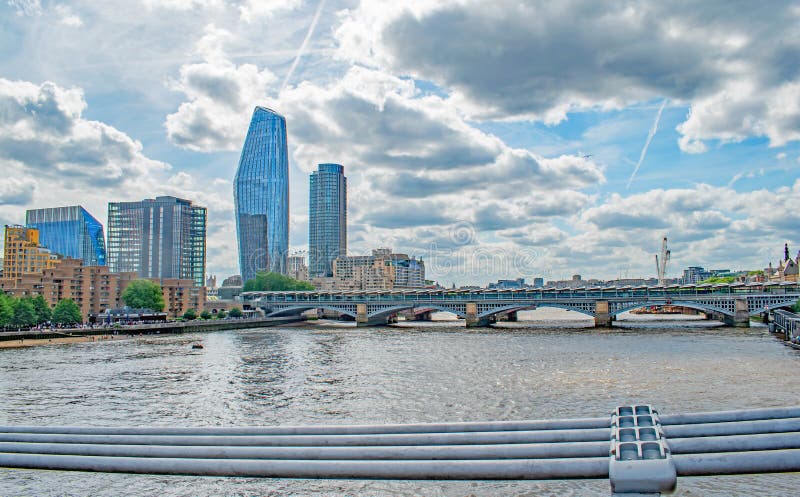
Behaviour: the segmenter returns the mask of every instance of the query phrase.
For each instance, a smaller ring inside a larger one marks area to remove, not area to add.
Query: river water
[[[785,346],[761,327],[742,330],[715,327],[706,322],[661,322],[645,317],[610,330],[581,329],[582,322],[509,323],[506,328],[470,329],[449,323],[359,329],[343,326],[310,326],[261,329],[0,350],[0,424],[229,426],[326,423],[386,423],[476,420],[503,420],[606,416],[619,404],[650,403],[665,413],[793,405],[800,404],[800,352]],[[156,495],[160,496],[263,495],[479,496],[484,495],[609,495],[608,480],[586,481],[460,482],[348,481],[278,480],[81,473],[0,469],[0,496],[33,495]],[[679,479],[677,495],[798,495],[800,474]],[[194,341],[202,341],[204,350],[191,350]]]

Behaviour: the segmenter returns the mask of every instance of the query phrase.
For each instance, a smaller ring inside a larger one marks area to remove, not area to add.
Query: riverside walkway
[[[259,327],[276,326],[302,320],[299,316],[235,319],[201,321],[171,322],[103,327],[99,326],[82,328],[60,328],[36,330],[25,330],[0,332],[0,341],[39,339],[55,339],[60,338],[120,334],[144,335],[153,334],[173,334],[254,328]]]
[[[792,305],[800,299],[800,287],[795,281],[782,283],[679,285],[663,286],[552,288],[509,290],[423,290],[363,291],[244,292],[241,297],[246,307],[262,309],[270,317],[295,315],[310,309],[326,309],[353,317],[360,326],[379,325],[388,323],[397,313],[417,309],[451,312],[465,320],[467,326],[486,326],[504,314],[514,320],[518,311],[534,309],[538,307],[556,307],[578,312],[593,317],[597,327],[610,326],[616,315],[623,312],[646,306],[671,305],[694,308],[733,326],[749,326],[749,317]]]
[[[648,404],[617,407],[609,416],[572,419],[420,424],[247,427],[85,427],[0,426],[0,467],[30,469],[237,477],[438,480],[609,479],[612,495],[655,495],[675,489],[679,477],[800,471],[800,407],[773,408],[684,414],[660,414]]]

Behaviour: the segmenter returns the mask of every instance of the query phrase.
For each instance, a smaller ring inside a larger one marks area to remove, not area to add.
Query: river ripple
[[[786,347],[761,328],[742,330],[709,327],[704,323],[647,323],[607,331],[562,328],[565,323],[535,326],[513,323],[510,328],[468,330],[445,323],[397,328],[291,327],[0,350],[0,424],[93,425],[202,425],[227,426],[332,423],[368,423],[532,419],[607,415],[617,404],[652,403],[664,413],[793,405],[800,404],[800,352]],[[520,482],[425,482],[240,479],[0,470],[0,495],[409,495],[451,496],[472,495],[608,495],[608,481]],[[797,474],[680,479],[676,495],[796,495],[800,482]],[[203,341],[204,350],[190,350],[193,341]]]

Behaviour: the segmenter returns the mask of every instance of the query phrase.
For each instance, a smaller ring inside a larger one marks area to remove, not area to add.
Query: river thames
[[[644,317],[610,330],[581,329],[580,322],[509,323],[505,328],[467,329],[449,322],[360,329],[343,326],[301,326],[0,350],[0,424],[232,426],[293,424],[380,423],[535,419],[608,415],[620,403],[651,403],[663,413],[800,405],[800,352],[785,346],[762,327],[739,329],[716,327],[705,321],[660,322]],[[487,482],[288,480],[131,475],[0,469],[0,495],[150,495],[169,496],[222,495],[400,495],[415,496],[518,495],[609,495],[608,480]],[[800,480],[797,474],[679,479],[676,495],[796,495]],[[191,350],[195,341],[202,341],[204,350]]]

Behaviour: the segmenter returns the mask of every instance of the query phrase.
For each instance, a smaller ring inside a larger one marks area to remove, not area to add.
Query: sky
[[[501,278],[653,277],[662,236],[668,236],[672,257],[666,275],[677,277],[686,266],[755,270],[777,262],[788,242],[793,256],[800,247],[800,9],[796,2],[702,1],[482,1],[131,0],[52,2],[44,0],[0,0],[0,224],[23,224],[25,209],[81,204],[105,224],[108,201],[134,201],[166,194],[186,198],[209,208],[208,271],[222,277],[239,273],[231,185],[253,107],[264,105],[286,115],[290,157],[290,246],[293,253],[308,249],[308,177],[319,162],[343,163],[348,181],[348,251],[354,256],[384,246],[424,259],[429,277],[445,285],[481,284]]]

